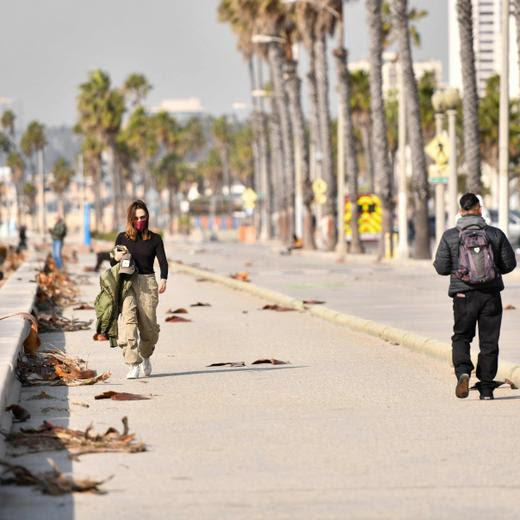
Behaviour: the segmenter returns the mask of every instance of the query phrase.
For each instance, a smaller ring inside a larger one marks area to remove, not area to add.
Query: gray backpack
[[[498,277],[497,269],[495,266],[493,250],[488,237],[484,229],[480,228],[468,228],[459,231],[459,267],[455,274],[461,280],[470,284],[483,284],[494,280]]]

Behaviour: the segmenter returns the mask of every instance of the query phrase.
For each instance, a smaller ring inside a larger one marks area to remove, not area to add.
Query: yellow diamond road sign
[[[325,194],[327,190],[327,184],[323,179],[319,178],[318,178],[313,181],[312,186],[313,192],[316,196]]]
[[[449,158],[449,141],[447,136],[444,132],[431,140],[425,148],[426,153],[431,157],[438,167],[440,167],[448,164]]]

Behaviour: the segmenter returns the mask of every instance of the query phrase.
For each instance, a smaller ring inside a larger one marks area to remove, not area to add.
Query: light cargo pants
[[[142,363],[142,358],[151,357],[158,339],[160,327],[157,322],[156,310],[158,303],[158,285],[154,275],[144,275],[138,274],[133,283],[132,287],[124,300],[118,326],[119,333],[118,344],[122,348],[125,363],[130,364]]]

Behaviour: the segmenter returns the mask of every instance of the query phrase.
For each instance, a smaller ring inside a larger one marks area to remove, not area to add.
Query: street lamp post
[[[444,92],[444,105],[447,110],[448,124],[449,151],[448,162],[449,169],[448,182],[448,206],[449,226],[455,226],[458,211],[458,204],[457,197],[458,193],[457,172],[456,115],[456,109],[460,102],[460,97],[457,88],[447,88]]]
[[[437,182],[435,186],[435,241],[438,245],[445,229],[445,186],[443,182]],[[444,111],[444,92],[441,90],[436,90],[432,97],[432,104],[435,111],[435,122],[436,136],[438,137],[443,133]]]
[[[499,142],[499,226],[506,235],[508,235],[509,227],[509,152],[508,148],[509,132],[509,28],[510,0],[501,0],[501,56],[500,79]]]
[[[398,115],[398,153],[399,158],[398,163],[399,167],[398,184],[398,227],[399,231],[398,254],[399,258],[404,259],[409,257],[408,232],[408,205],[407,182],[406,140],[407,139],[406,130],[406,98],[404,88],[404,80],[402,67],[398,64],[399,84]]]

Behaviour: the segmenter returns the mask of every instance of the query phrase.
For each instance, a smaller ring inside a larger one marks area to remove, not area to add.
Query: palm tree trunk
[[[374,162],[374,170],[378,172],[378,193],[381,200],[383,214],[382,233],[380,241],[379,254],[380,258],[385,255],[385,238],[392,229],[394,204],[393,203],[393,174],[389,162],[386,119],[382,87],[382,56],[383,50],[381,0],[368,0],[366,4],[370,43],[369,47],[370,75],[371,112],[372,124],[372,154]],[[393,241],[389,240],[390,249]]]
[[[268,57],[271,70],[271,77],[273,85],[274,97],[280,123],[283,161],[283,174],[285,182],[284,199],[284,217],[286,230],[285,235],[282,239],[288,245],[292,239],[293,233],[293,221],[292,217],[293,213],[294,187],[294,151],[292,139],[292,130],[288,106],[288,101],[284,85],[283,76],[283,56],[281,46],[277,43],[270,43],[268,50]]]
[[[283,223],[283,217],[282,212],[286,189],[285,188],[285,177],[283,173],[284,166],[282,144],[281,129],[276,104],[271,98],[271,113],[269,119],[269,137],[271,153],[271,184],[270,189],[273,195],[272,202],[273,200],[272,208],[273,212],[276,216],[276,236],[283,241],[286,241],[285,233]]]
[[[344,122],[343,137],[344,137],[345,161],[348,183],[348,190],[351,202],[351,244],[350,253],[363,253],[363,248],[360,238],[358,222],[358,207],[357,203],[358,195],[358,184],[359,170],[356,155],[352,116],[350,97],[350,83],[348,67],[348,56],[347,51],[344,47],[335,49],[334,53],[338,77],[338,93],[339,95],[341,116]]]
[[[304,198],[304,203],[307,209],[307,215],[308,219],[303,224],[309,228],[306,232],[310,233],[314,238],[315,232],[315,223],[312,212],[312,206],[314,199],[314,194],[312,190],[312,185],[313,177],[321,177],[321,161],[316,160],[316,152],[321,150],[321,143],[318,100],[316,77],[316,65],[314,45],[308,47],[309,61],[309,70],[307,74],[307,86],[309,105],[309,126],[310,148],[313,153],[310,154],[309,180],[305,187]]]
[[[413,69],[407,12],[408,13],[407,0],[394,0],[393,9],[396,24],[400,61],[403,73],[405,94],[407,102],[406,107],[413,174],[415,209],[415,225],[416,229],[415,244],[415,257],[422,259],[430,258],[430,236],[428,222],[428,211],[429,189],[420,114],[417,84]]]
[[[333,167],[332,154],[331,124],[329,100],[329,92],[326,35],[316,39],[315,45],[316,61],[316,78],[320,128],[320,135],[322,159],[322,178],[327,184],[326,201],[324,205],[324,216],[327,221],[327,234],[325,244],[326,250],[332,251],[336,243],[336,197],[337,185]]]
[[[59,212],[63,217],[64,219],[65,215],[65,201],[64,194],[63,192],[59,194],[58,202],[59,206]]]
[[[175,194],[175,188],[171,186],[168,189],[168,204],[169,226],[170,233],[174,234],[175,228],[174,230],[175,208],[175,200],[174,202]]]
[[[368,186],[370,193],[375,193],[375,181],[374,162],[373,157],[372,134],[372,124],[369,122],[363,122],[360,126],[366,165],[366,175],[368,183]]]
[[[479,128],[478,109],[479,102],[476,77],[474,47],[472,5],[472,0],[457,0],[456,6],[460,40],[460,55],[462,67],[463,95],[464,155],[468,178],[467,187],[469,191],[480,194],[482,190],[481,175],[480,136]]]
[[[259,189],[259,185],[261,165],[260,166],[261,159],[260,155],[259,132],[260,132],[257,114],[258,110],[258,101],[256,97],[252,96],[253,113],[251,119],[252,136],[253,168],[253,182],[254,190],[258,193]],[[248,60],[248,67],[251,91],[254,91],[257,87],[256,77],[254,68],[253,57],[251,56]]]
[[[294,136],[295,157],[299,160],[299,165],[295,165],[295,168],[299,168],[300,177],[299,181],[301,185],[297,188],[302,198],[300,205],[305,198],[305,186],[310,185],[309,158],[309,154],[307,141],[305,133],[305,121],[301,98],[301,81],[297,74],[297,62],[293,60],[287,63],[287,83]],[[308,223],[312,221],[310,205],[303,205],[303,222],[308,224],[303,226],[303,233],[302,238],[305,249],[315,249],[314,238],[312,228]]]

